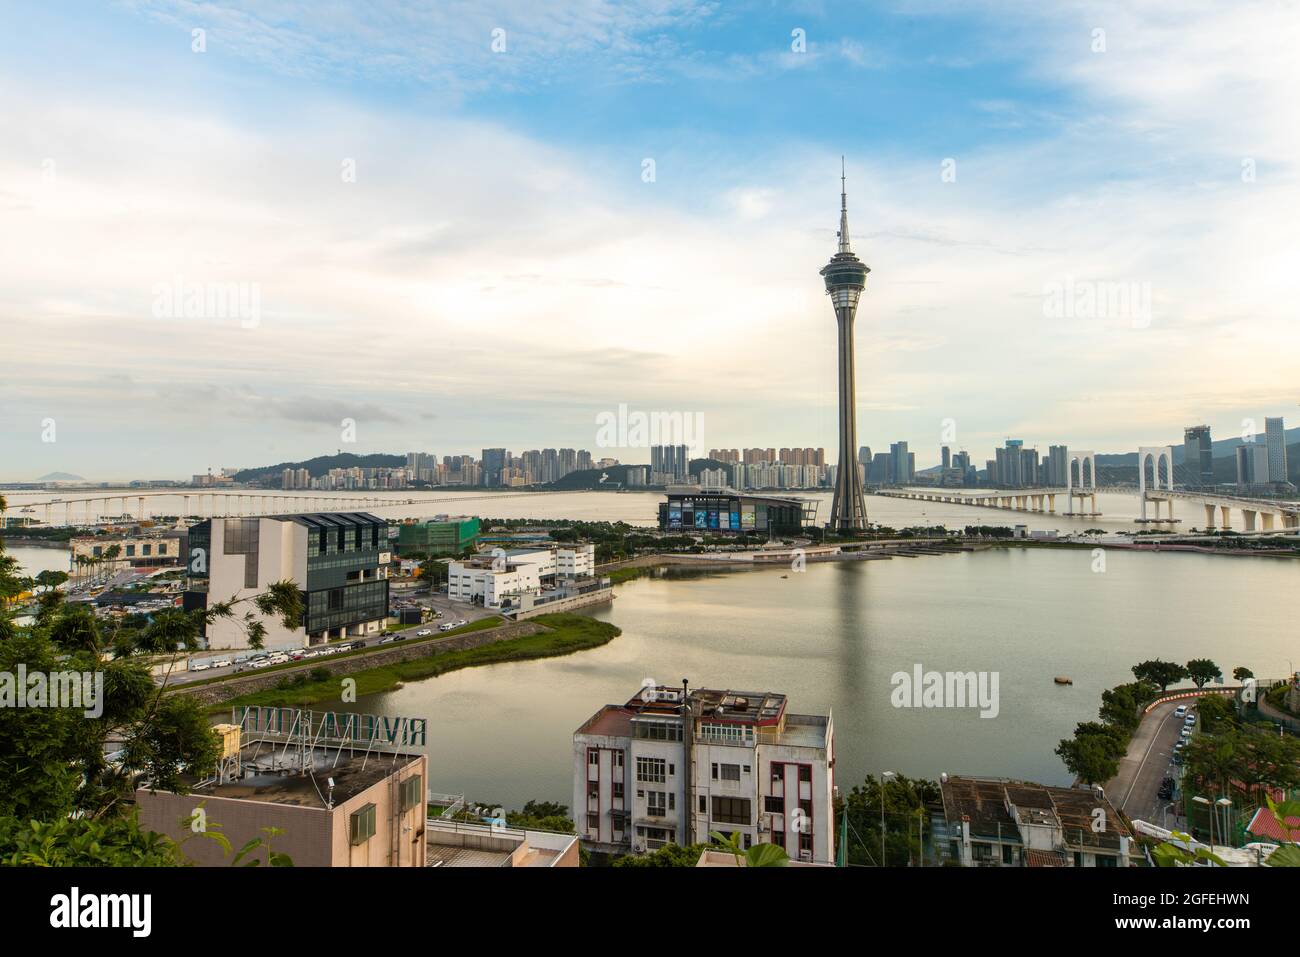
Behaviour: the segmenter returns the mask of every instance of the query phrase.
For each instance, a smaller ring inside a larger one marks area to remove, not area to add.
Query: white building
[[[590,849],[613,854],[652,851],[667,844],[708,843],[711,832],[739,833],[743,849],[765,841],[783,846],[794,861],[834,862],[833,771],[833,724],[831,716],[787,713],[784,694],[682,689],[648,686],[623,705],[606,705],[574,733],[574,809],[577,832]]]
[[[579,544],[570,546],[514,549],[494,549],[492,553],[450,563],[448,574],[448,593],[450,598],[466,602],[481,601],[486,607],[499,607],[507,597],[539,592],[558,583],[592,576],[595,569],[595,545]]]
[[[247,517],[205,520],[189,528],[185,609],[206,608],[212,603],[235,600],[233,617],[218,619],[205,627],[205,646],[216,649],[246,648],[249,641],[241,619],[251,611],[266,627],[265,648],[294,648],[349,637],[382,633],[387,620],[390,554],[385,520],[363,512],[345,513],[310,513],[271,517]],[[280,619],[259,614],[252,599],[280,581],[293,581],[302,594],[304,618],[295,628],[286,628]]]

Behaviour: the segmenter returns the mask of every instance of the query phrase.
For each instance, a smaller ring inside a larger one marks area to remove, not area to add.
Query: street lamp
[[[895,772],[886,770],[881,773],[881,853],[880,866],[885,867],[885,785],[887,781],[896,780],[897,776]]]
[[[1232,801],[1226,797],[1222,797],[1216,801],[1217,806],[1224,808],[1224,821],[1220,828],[1220,833],[1221,837],[1225,842],[1226,847],[1228,844],[1227,834],[1229,819],[1229,813],[1227,809],[1232,807]]]

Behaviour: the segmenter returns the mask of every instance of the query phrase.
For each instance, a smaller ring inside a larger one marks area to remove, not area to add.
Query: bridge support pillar
[[[1243,515],[1245,530],[1250,531],[1254,531],[1256,527],[1256,517],[1257,513],[1255,510],[1243,509]]]
[[[1215,506],[1211,504],[1207,504],[1203,507],[1205,508],[1206,522],[1206,531],[1215,529]]]
[[[1231,510],[1229,506],[1220,506],[1221,527],[1226,530],[1231,528]]]
[[[1286,513],[1284,512],[1282,516],[1283,526],[1286,528],[1295,528],[1300,527],[1300,515],[1293,513]]]

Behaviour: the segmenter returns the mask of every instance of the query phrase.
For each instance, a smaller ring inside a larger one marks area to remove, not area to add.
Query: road
[[[1161,826],[1183,826],[1181,792],[1177,792],[1176,803],[1158,798],[1159,785],[1165,776],[1181,779],[1180,768],[1172,763],[1173,750],[1181,735],[1185,720],[1175,714],[1177,707],[1185,705],[1194,715],[1196,698],[1210,694],[1236,694],[1237,688],[1207,688],[1196,694],[1162,701],[1145,714],[1130,743],[1127,754],[1120,762],[1117,775],[1104,785],[1107,798],[1132,819],[1139,819]]]
[[[332,642],[328,645],[335,647],[361,641],[367,647],[377,646],[382,639],[396,635],[412,637],[421,630],[430,629],[436,635],[441,625],[461,620],[473,622],[483,618],[496,616],[496,612],[480,606],[448,599],[445,595],[431,596],[426,593],[416,596],[393,596],[390,600],[393,607],[409,602],[432,608],[443,616],[432,621],[362,638],[356,638]],[[168,680],[169,685],[183,685],[191,682],[232,675],[239,672],[252,671],[245,662],[222,668],[210,668],[199,671],[173,671]],[[250,654],[248,649],[225,652],[202,652],[195,655],[196,660],[207,660],[227,658]]]
[[[1114,805],[1125,812],[1130,819],[1139,819],[1162,826],[1182,826],[1175,816],[1181,805],[1158,798],[1159,783],[1167,776],[1178,778],[1178,768],[1171,763],[1174,746],[1179,740],[1185,719],[1174,714],[1178,706],[1194,704],[1195,698],[1182,698],[1159,703],[1145,715],[1131,741],[1126,756],[1120,760],[1118,774],[1105,785],[1105,793]]]

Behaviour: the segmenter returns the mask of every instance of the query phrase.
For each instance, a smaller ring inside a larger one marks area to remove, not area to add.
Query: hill
[[[320,456],[305,461],[280,463],[275,465],[253,468],[240,471],[234,477],[235,481],[243,483],[254,482],[265,484],[278,484],[284,469],[306,469],[313,478],[320,477],[337,468],[350,468],[403,467],[407,461],[404,455],[377,453],[359,455],[352,453],[339,453],[334,455]]]

